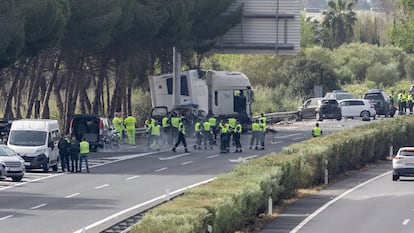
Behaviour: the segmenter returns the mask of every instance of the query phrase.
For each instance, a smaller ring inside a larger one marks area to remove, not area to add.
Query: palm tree
[[[325,32],[321,34],[324,35],[323,45],[324,47],[333,48],[339,47],[342,44],[351,42],[354,32],[353,27],[357,20],[356,14],[353,10],[355,4],[351,1],[341,0],[335,0],[337,1],[330,0],[328,3],[328,10],[323,13],[322,30]]]

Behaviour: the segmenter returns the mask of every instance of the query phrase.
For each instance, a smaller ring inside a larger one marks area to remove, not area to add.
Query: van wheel
[[[49,171],[49,167],[48,163],[47,163],[43,165],[43,171],[44,173],[48,173]]]
[[[395,181],[397,181],[399,179],[399,175],[397,175],[393,174],[392,176],[392,180]]]
[[[323,117],[322,116],[318,111],[315,116],[316,120],[321,121],[323,121]]]
[[[59,171],[58,170],[58,165],[56,164],[52,166],[52,170],[55,172]]]

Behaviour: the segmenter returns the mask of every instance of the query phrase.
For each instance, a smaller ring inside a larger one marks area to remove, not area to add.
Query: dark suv
[[[74,136],[80,142],[83,136],[89,143],[92,151],[96,151],[98,147],[102,148],[107,147],[111,147],[114,145],[119,145],[120,139],[119,135],[115,131],[111,121],[109,119],[96,115],[74,114],[71,119],[69,129],[69,133]]]
[[[377,116],[378,115],[383,115],[386,117],[390,116],[391,117],[395,116],[396,109],[392,104],[390,99],[383,89],[374,89],[367,91],[364,95],[364,99],[367,99],[371,101],[375,108]]]
[[[341,120],[342,118],[342,114],[341,109],[337,101],[338,100],[333,99],[317,98],[312,98],[307,100],[306,100],[303,105],[299,108],[298,112],[298,116],[299,120],[306,119],[316,119],[322,121],[320,120],[327,119],[334,119]]]

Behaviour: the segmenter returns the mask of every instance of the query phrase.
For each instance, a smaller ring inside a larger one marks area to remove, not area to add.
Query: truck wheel
[[[58,170],[58,167],[57,162],[56,164],[52,166],[52,170],[55,172],[59,171]]]

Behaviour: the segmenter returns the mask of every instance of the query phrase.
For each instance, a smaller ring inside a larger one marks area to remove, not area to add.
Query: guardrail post
[[[165,200],[168,201],[170,200],[170,190],[168,189],[166,189],[165,192],[166,193]]]
[[[272,209],[273,205],[272,196],[270,195],[268,199],[268,215],[272,215],[273,214],[273,210]]]
[[[324,179],[324,184],[328,184],[329,182],[328,178],[329,178],[328,163],[328,159],[325,158],[324,164],[325,163]]]

